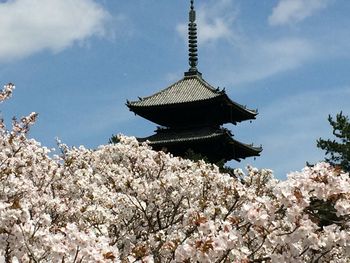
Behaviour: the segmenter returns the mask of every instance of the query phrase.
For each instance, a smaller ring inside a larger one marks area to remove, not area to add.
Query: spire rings
[[[190,69],[188,69],[192,72],[197,72],[198,57],[197,40],[197,26],[195,22],[196,18],[196,13],[194,9],[194,0],[189,1],[191,4],[189,14],[188,34],[189,60]]]

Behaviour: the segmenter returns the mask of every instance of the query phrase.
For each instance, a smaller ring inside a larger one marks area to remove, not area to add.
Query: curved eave
[[[251,116],[252,119],[255,118],[256,115],[258,115],[258,112],[259,111],[250,109],[243,105],[236,102],[230,99],[226,93],[224,94],[227,100],[229,105],[238,109],[248,115]]]
[[[256,147],[251,144],[245,144],[239,141],[235,140],[232,138],[230,139],[233,141],[229,143],[233,145],[233,146],[237,148],[238,147],[245,152],[244,157],[243,155],[238,158],[244,159],[248,157],[253,157],[260,156],[260,154],[262,151],[263,150],[262,147]],[[239,159],[238,161],[240,161]]]
[[[168,149],[170,152],[175,151],[179,152],[179,149],[186,149],[199,146],[200,145],[206,147],[206,152],[197,152],[206,156],[211,155],[222,156],[216,160],[224,159],[227,161],[233,159],[237,161],[250,157],[260,156],[262,149],[261,147],[254,147],[253,145],[245,144],[232,138],[230,131],[225,129],[214,130],[212,129],[192,130],[177,132],[174,131],[170,130],[159,131],[154,135],[144,138],[137,138],[141,142],[148,141],[149,145],[153,147],[157,150]],[[212,149],[216,148],[216,150]]]
[[[137,101],[127,101],[126,105],[130,111],[159,125],[168,127],[185,126],[192,123],[196,125],[198,124],[205,125],[212,124],[221,125],[227,123],[231,123],[235,124],[242,121],[256,119],[257,111],[251,110],[240,104],[230,99],[224,90],[216,89],[204,80],[201,76],[197,75],[186,76],[182,79],[176,82],[167,88],[147,97],[141,98]],[[203,119],[203,115],[205,115],[211,123]],[[181,119],[185,113],[186,120]]]
[[[230,100],[225,93],[221,93],[220,96],[203,100],[199,100],[190,102],[164,105],[150,106],[136,106],[130,103],[126,104],[130,111],[150,121],[162,126],[170,127],[194,125],[200,124],[209,125],[211,124],[220,125],[227,123],[235,124],[247,120],[251,120],[256,118],[257,112],[249,110],[241,105]]]
[[[217,100],[221,97],[226,104],[231,107],[238,110],[249,117],[248,119],[254,119],[257,114],[258,116],[258,114],[257,110],[248,109],[247,107],[240,104],[230,99],[224,91],[219,92],[216,96],[209,97],[211,98],[196,99],[190,100],[192,101],[180,102],[163,104],[143,105],[137,102],[140,102],[145,99],[141,97],[139,101],[128,101],[127,100],[126,105],[132,112],[138,111],[138,109],[146,109],[156,107],[154,108],[165,107],[171,107],[178,106],[200,102],[208,102],[213,100]]]
[[[140,98],[140,101],[131,101],[133,102],[127,101],[125,105],[133,112],[138,111],[138,109],[146,109],[153,108],[181,106],[189,104],[191,104],[199,102],[208,102],[216,100],[222,99],[225,104],[245,114],[251,117],[248,119],[253,119],[258,114],[257,110],[252,110],[230,99],[225,92],[219,92],[221,93],[216,95],[218,96],[202,99],[195,99],[190,101],[184,102],[170,103],[164,104],[144,105],[136,103],[139,102],[143,99]]]

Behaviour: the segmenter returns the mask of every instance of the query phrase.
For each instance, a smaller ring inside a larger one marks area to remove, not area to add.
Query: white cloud
[[[314,53],[314,49],[311,43],[305,39],[295,38],[285,38],[277,40],[254,44],[245,53],[246,66],[245,73],[241,75],[241,80],[244,81],[244,76],[246,81],[253,81],[265,78],[285,71],[294,69],[302,65],[312,57]],[[250,68],[254,66],[254,69]]]
[[[197,19],[196,21],[198,29],[198,39],[201,44],[205,44],[209,42],[212,42],[223,39],[230,39],[236,36],[233,31],[233,26],[236,16],[236,9],[234,6],[232,1],[226,0],[218,0],[216,1],[212,1],[197,8]],[[186,38],[187,34],[187,24],[179,24],[176,29],[180,35]]]
[[[0,4],[0,57],[1,61],[22,58],[43,50],[50,50],[54,52],[58,52],[70,46],[77,41],[82,41],[94,35],[103,35],[105,23],[109,15],[103,8],[92,0],[13,0]]]
[[[312,15],[316,12],[325,8],[329,4],[330,0],[280,0],[278,4],[274,7],[273,11],[268,20],[270,25],[283,25],[292,23],[299,22]]]

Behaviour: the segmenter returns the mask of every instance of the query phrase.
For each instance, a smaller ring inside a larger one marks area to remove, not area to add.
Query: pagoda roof
[[[262,149],[261,147],[256,147],[251,144],[246,144],[232,138],[232,134],[228,129],[222,128],[205,127],[201,128],[186,130],[158,129],[155,135],[144,138],[138,138],[139,141],[148,141],[148,144],[156,149],[168,148],[171,153],[175,146],[176,147],[183,146],[185,150],[192,147],[194,145],[202,145],[208,153],[204,153],[205,157],[214,154],[213,147],[218,146],[220,149],[217,154],[222,158],[217,157],[217,160],[224,159],[229,160],[234,159],[238,161],[247,157],[255,156],[259,156]],[[224,142],[221,144],[217,142]]]
[[[186,103],[190,102],[206,100],[214,98],[220,96],[222,93],[212,87],[205,81],[200,77],[196,75],[192,76],[186,76],[182,79],[173,84],[169,87],[148,97],[142,98],[138,101],[130,102],[129,105],[139,107],[156,106],[174,104]]]
[[[128,101],[127,106],[132,110],[138,108],[163,106],[168,105],[184,104],[189,103],[211,100],[220,97],[225,97],[228,103],[233,105],[236,108],[250,116],[250,118],[254,118],[258,111],[248,109],[244,106],[237,103],[229,99],[226,94],[225,90],[221,90],[213,87],[202,78],[200,72],[187,76],[176,82],[167,88],[160,91],[152,95],[147,97],[141,98],[137,101]]]
[[[163,128],[159,128],[156,130],[156,134],[142,139],[140,139],[144,141],[148,140],[150,145],[154,144],[165,143],[170,143],[187,142],[191,141],[204,140],[219,137],[223,135],[222,129],[216,129],[205,127],[206,128],[201,128],[186,130],[182,130],[180,131],[172,129]]]

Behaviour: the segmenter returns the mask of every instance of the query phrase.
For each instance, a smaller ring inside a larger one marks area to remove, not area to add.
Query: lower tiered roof
[[[154,135],[144,138],[139,138],[138,141],[148,141],[150,146],[154,149],[157,150],[169,151],[176,156],[184,156],[189,150],[207,157],[209,161],[215,163],[223,160],[228,161],[233,159],[239,161],[248,157],[255,156],[259,156],[262,149],[261,147],[255,147],[252,145],[242,143],[232,138],[232,135],[230,131],[224,128],[210,127],[204,127],[200,128],[179,130],[173,129],[158,129]]]

